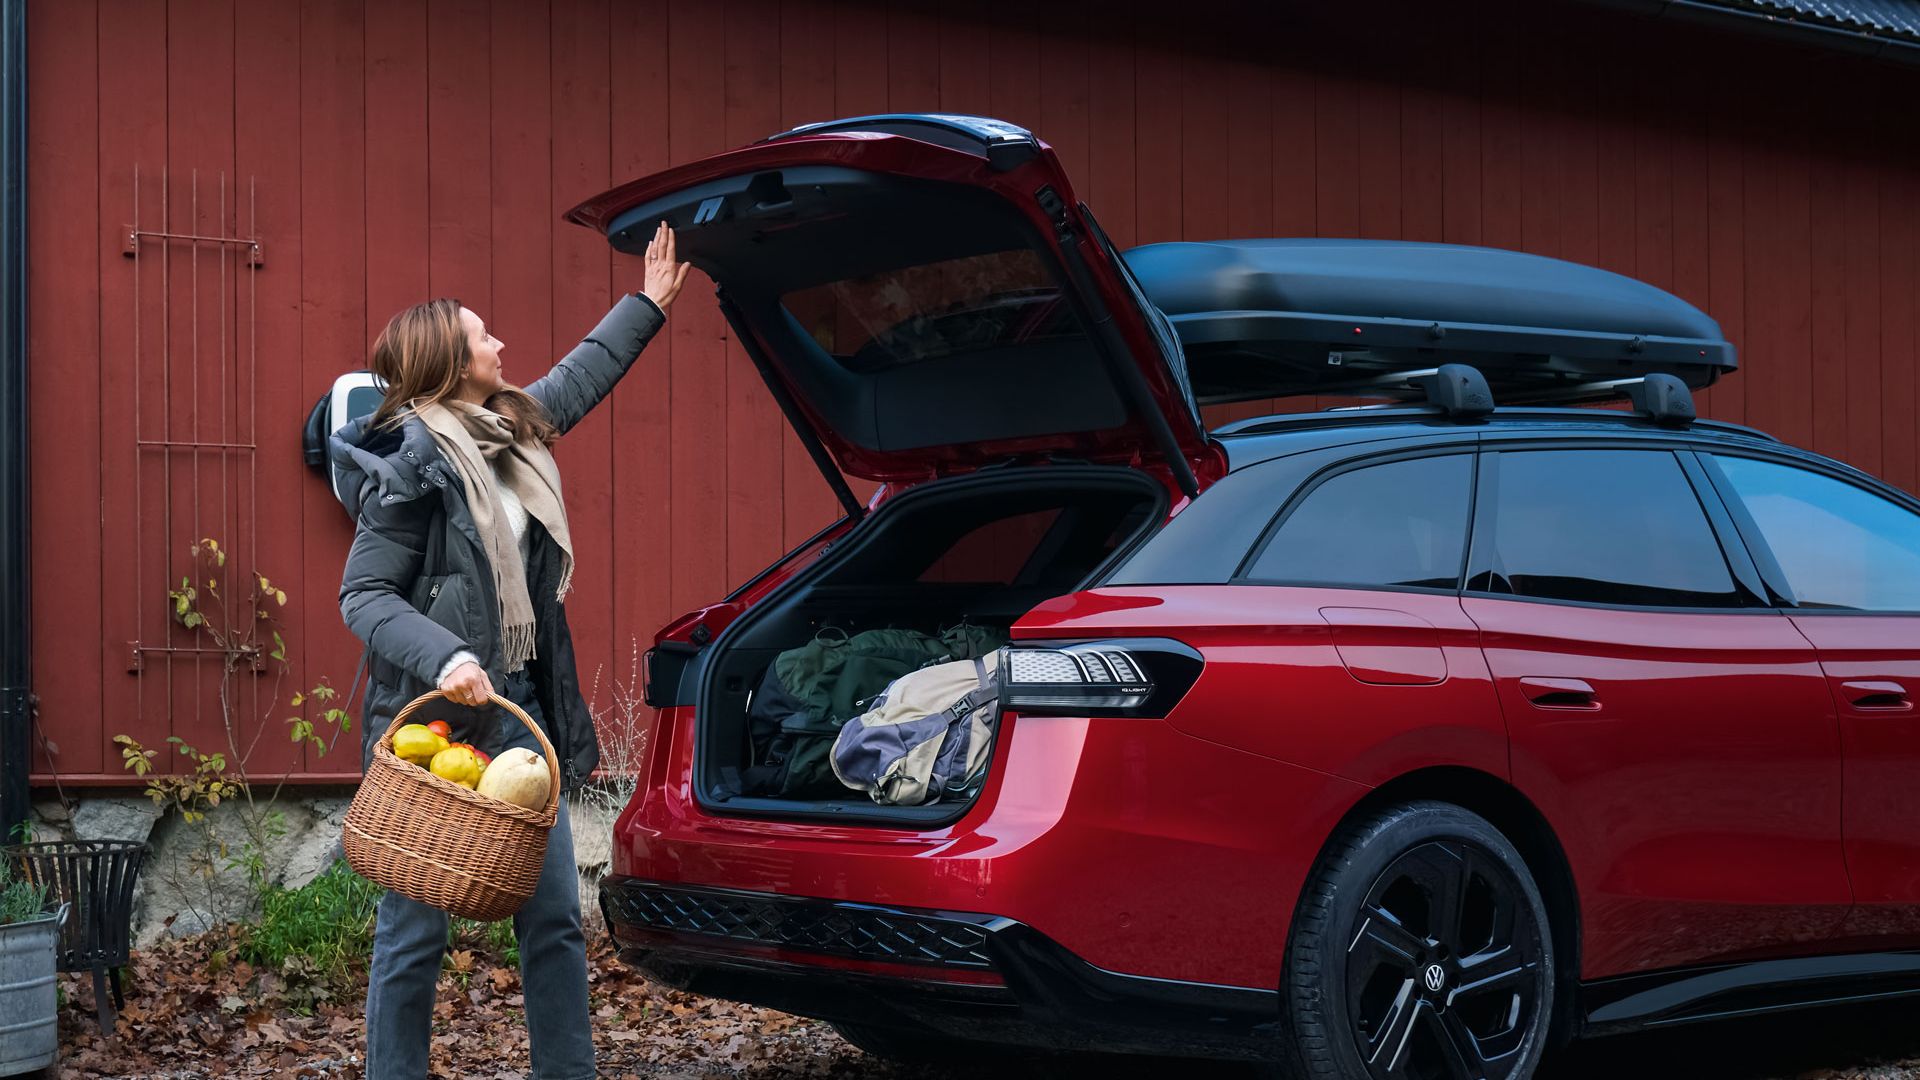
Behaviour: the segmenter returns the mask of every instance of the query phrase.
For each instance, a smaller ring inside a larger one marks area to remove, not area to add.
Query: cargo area
[[[1167,492],[1157,480],[1137,470],[1075,465],[970,475],[921,485],[885,503],[814,565],[756,604],[714,642],[698,675],[696,770],[700,801],[710,809],[725,813],[793,815],[929,822],[958,816],[965,804],[949,801],[914,807],[878,806],[864,793],[839,786],[821,760],[838,728],[902,666],[879,663],[851,665],[829,695],[841,703],[823,723],[789,720],[781,740],[762,699],[772,692],[767,671],[786,651],[885,629],[888,643],[928,642],[928,663],[996,648],[1020,616],[1047,599],[1079,590],[1105,573],[1166,516]],[[808,761],[800,770],[787,760],[797,749]]]

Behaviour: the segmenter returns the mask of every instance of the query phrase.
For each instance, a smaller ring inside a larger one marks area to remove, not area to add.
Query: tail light
[[[1002,708],[1027,715],[1163,717],[1176,705],[1196,681],[1204,664],[1199,652],[1180,642],[1162,637],[1071,642],[1019,642],[1008,649],[1002,681]]]

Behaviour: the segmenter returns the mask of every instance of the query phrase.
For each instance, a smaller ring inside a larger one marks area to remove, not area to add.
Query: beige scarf
[[[535,614],[526,579],[525,565],[498,488],[502,483],[518,497],[530,516],[545,527],[562,552],[562,575],[556,598],[563,601],[570,589],[574,562],[557,464],[548,448],[538,441],[516,441],[514,419],[455,398],[416,407],[416,411],[464,482],[469,509],[491,565],[500,607],[500,628],[506,672],[518,671],[535,655]]]

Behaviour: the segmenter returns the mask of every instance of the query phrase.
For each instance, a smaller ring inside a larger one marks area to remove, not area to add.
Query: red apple
[[[449,723],[443,720],[435,720],[425,725],[429,730],[443,738],[451,739],[451,729]]]

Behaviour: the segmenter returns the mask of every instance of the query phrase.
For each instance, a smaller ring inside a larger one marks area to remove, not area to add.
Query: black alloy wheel
[[[1475,1079],[1495,1074],[1519,1051],[1540,1003],[1534,975],[1542,966],[1539,930],[1509,874],[1486,853],[1467,843],[1432,841],[1404,853],[1375,880],[1359,913],[1362,921],[1347,951],[1346,992],[1353,1033],[1371,1074],[1379,1078],[1428,1075]]]
[[[1415,802],[1351,825],[1329,845],[1303,898],[1289,950],[1286,1000],[1292,1073],[1304,1076],[1367,1076],[1379,1080],[1522,1080],[1532,1074],[1545,1047],[1553,1000],[1553,953],[1544,903],[1518,851],[1485,820],[1448,804]]]

